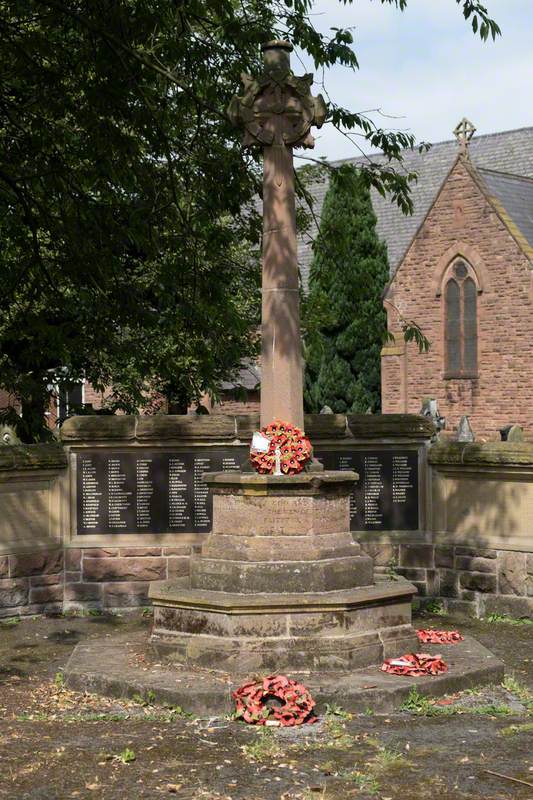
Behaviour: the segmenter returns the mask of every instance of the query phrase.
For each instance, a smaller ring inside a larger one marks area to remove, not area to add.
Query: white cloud
[[[402,14],[393,7],[382,6],[377,0],[354,0],[353,4],[344,7],[336,0],[320,0],[316,6],[315,24],[322,30],[335,26],[355,26],[356,51],[362,68],[356,73],[334,67],[326,76],[326,85],[330,94],[337,102],[354,110],[363,110],[379,107],[385,113],[401,117],[398,121],[375,116],[379,125],[411,130],[419,139],[437,141],[450,138],[452,129],[463,115],[470,117],[481,134],[533,124],[531,106],[533,18],[531,14],[532,0],[487,0],[488,9],[502,27],[503,36],[495,42],[484,43],[474,36],[454,0],[410,0],[407,11]],[[333,159],[352,155],[356,152],[351,144],[330,127],[317,133],[316,154]]]

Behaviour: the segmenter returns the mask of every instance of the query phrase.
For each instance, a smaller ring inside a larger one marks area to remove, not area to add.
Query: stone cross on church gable
[[[234,124],[244,128],[244,145],[262,147],[264,155],[263,180],[262,332],[261,337],[261,427],[265,426],[277,418],[303,429],[303,370],[300,326],[294,176],[292,149],[299,146],[311,148],[315,144],[310,132],[312,125],[321,126],[325,120],[327,109],[322,97],[311,96],[312,75],[293,76],[290,66],[291,43],[283,41],[272,41],[263,46],[264,70],[257,78],[243,74],[244,93],[240,96],[233,96],[227,114]]]
[[[465,116],[457,125],[453,132],[459,144],[461,153],[466,155],[468,150],[468,145],[476,130],[475,126]]]

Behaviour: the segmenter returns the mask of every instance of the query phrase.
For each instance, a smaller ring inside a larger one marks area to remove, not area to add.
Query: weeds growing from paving
[[[505,689],[516,697],[526,708],[530,714],[533,714],[533,691],[524,686],[518,681],[514,675],[509,675],[504,678],[502,685]]]
[[[0,621],[0,626],[3,627],[13,627],[19,624],[20,624],[21,618],[19,617],[12,617],[10,618],[5,618],[1,620]]]
[[[500,731],[501,735],[506,736],[510,736],[525,733],[533,733],[533,722],[528,722],[530,723],[515,724],[508,726],[504,728]]]
[[[440,601],[436,600],[432,600],[425,605],[424,611],[431,614],[441,616],[445,616],[446,612],[443,605]]]
[[[481,704],[477,706],[469,706],[458,704],[444,706],[438,705],[436,700],[420,694],[416,688],[412,688],[408,696],[404,702],[400,707],[400,711],[404,711],[422,716],[449,716],[461,714],[486,715],[493,716],[508,715],[512,713],[512,709],[508,705],[493,703]]]
[[[491,613],[486,617],[485,621],[489,623],[505,623],[511,625],[533,625],[533,619],[527,618],[514,618],[509,616],[505,614]]]
[[[251,760],[258,761],[265,761],[277,757],[282,754],[282,750],[271,730],[266,729],[258,729],[255,734],[257,739],[249,744],[242,745],[241,749],[246,757]]]

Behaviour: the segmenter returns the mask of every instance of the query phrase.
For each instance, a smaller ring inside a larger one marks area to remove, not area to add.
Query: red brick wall
[[[234,399],[228,392],[227,396],[222,395],[220,402],[214,405],[209,412],[212,414],[221,414],[234,415],[260,413],[260,397],[258,391],[254,392],[250,391],[245,402]]]
[[[425,397],[437,398],[440,412],[446,419],[447,430],[455,430],[462,415],[469,414],[474,432],[479,437],[498,439],[498,429],[511,422],[520,424],[530,436],[533,432],[533,360],[530,356],[533,327],[531,284],[531,264],[487,199],[462,161],[458,161],[398,269],[385,300],[389,316],[389,327],[396,335],[396,345],[402,344],[402,337],[395,325],[396,314],[391,305],[395,306],[405,318],[416,320],[431,343],[430,353],[419,354],[415,345],[408,344],[405,356],[388,355],[385,347],[382,359],[382,407],[384,413],[409,412],[417,414]],[[437,296],[446,266],[460,254],[473,266],[482,287],[478,300],[478,377],[474,379],[444,380],[444,342],[442,296]],[[404,398],[399,387],[402,365],[406,377]]]
[[[83,607],[106,608],[123,608],[149,605],[148,590],[151,581],[185,578],[189,575],[189,561],[192,549],[191,545],[174,546],[131,546],[73,549],[65,549],[65,579],[64,596],[66,609]]]
[[[18,410],[19,404],[14,397],[4,390],[0,388],[0,411],[6,409],[11,406],[15,406]]]
[[[26,614],[61,612],[63,607],[63,548],[53,550],[0,556],[0,618]]]

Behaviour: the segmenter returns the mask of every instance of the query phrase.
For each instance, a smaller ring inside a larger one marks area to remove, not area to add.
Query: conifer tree
[[[314,255],[310,272],[309,297],[305,305],[306,327],[305,356],[306,360],[305,391],[306,411],[317,414],[326,405],[335,413],[365,413],[369,408],[373,412],[380,411],[380,352],[386,332],[386,316],[382,302],[382,294],[389,276],[386,246],[379,238],[376,231],[376,217],[372,208],[369,189],[364,177],[353,165],[344,165],[331,173],[330,183],[324,202],[319,233],[313,246]]]

